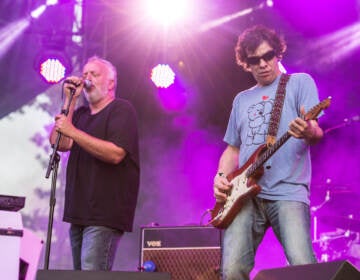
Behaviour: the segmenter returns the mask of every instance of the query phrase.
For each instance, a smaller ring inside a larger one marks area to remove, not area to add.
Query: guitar
[[[211,212],[211,219],[209,223],[218,228],[226,228],[230,225],[237,214],[241,209],[246,201],[257,195],[261,191],[261,187],[256,183],[260,179],[264,172],[263,164],[291,137],[291,133],[286,132],[269,148],[266,144],[261,145],[250,157],[242,167],[229,174],[226,178],[233,185],[227,197],[226,201],[221,203],[217,202]],[[331,97],[328,97],[308,111],[304,116],[304,120],[314,120],[319,115],[321,111],[329,107],[331,101]]]

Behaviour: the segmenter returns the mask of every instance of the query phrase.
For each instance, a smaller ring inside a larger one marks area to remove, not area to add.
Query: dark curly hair
[[[246,60],[248,53],[253,53],[258,47],[261,43],[265,41],[269,43],[269,44],[274,50],[277,57],[281,56],[285,53],[286,49],[286,43],[284,39],[280,36],[273,30],[266,27],[262,25],[256,25],[243,31],[239,37],[235,49],[236,63],[244,68],[247,65]]]

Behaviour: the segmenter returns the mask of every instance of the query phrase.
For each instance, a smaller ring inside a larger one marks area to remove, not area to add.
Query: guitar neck
[[[246,176],[249,177],[260,167],[280,148],[291,136],[287,131],[286,133],[281,136],[275,143],[274,145],[269,148],[259,156],[246,173]]]
[[[246,173],[246,176],[249,177],[254,174],[255,171],[260,167],[279,149],[291,136],[287,131],[286,133],[281,136],[275,143],[275,144],[260,154]],[[306,115],[302,118],[305,120],[314,120],[319,114],[323,109],[325,109],[330,106],[331,97],[328,97],[328,98],[322,101],[309,110],[309,112],[305,114]]]

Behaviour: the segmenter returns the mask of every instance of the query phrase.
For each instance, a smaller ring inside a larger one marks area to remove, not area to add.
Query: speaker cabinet
[[[20,254],[21,240],[23,233],[23,228],[21,214],[17,212],[6,211],[0,210],[0,271],[1,279],[12,280],[18,279],[19,273],[19,264]]]
[[[221,241],[221,231],[213,227],[195,226],[185,226],[183,227],[145,227],[141,229],[141,239],[140,268],[147,261],[151,261],[155,264],[157,272],[169,272],[173,280],[220,280]]]
[[[360,273],[352,264],[347,261],[336,261],[334,262],[322,263],[305,265],[291,266],[282,268],[262,270],[255,276],[254,280],[289,280],[287,279],[296,280],[360,280]]]
[[[161,273],[139,272],[132,272],[110,271],[85,271],[63,270],[38,270],[36,280],[171,280],[170,273]]]
[[[43,241],[35,234],[30,230],[23,228],[23,236],[21,240],[20,261],[20,271],[19,280],[34,280],[37,272],[38,267],[38,263],[41,253],[43,246]]]

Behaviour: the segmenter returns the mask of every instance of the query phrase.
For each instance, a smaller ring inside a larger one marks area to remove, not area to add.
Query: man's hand
[[[232,187],[232,186],[225,176],[218,173],[214,178],[214,196],[216,200],[216,202],[223,203],[225,202],[230,191]]]
[[[72,93],[74,94],[73,97],[77,97],[80,96],[84,86],[83,80],[80,78],[75,76],[71,76],[67,78],[66,78],[64,82],[64,91],[66,95],[67,98],[69,98]]]
[[[305,141],[309,144],[313,144],[317,142],[321,139],[323,135],[323,131],[322,130],[319,126],[316,120],[304,120],[303,118],[297,117],[296,119],[290,122],[289,126],[289,130],[288,132],[294,137],[300,139],[305,139]],[[303,106],[300,108],[301,115],[305,115],[305,110]]]
[[[75,128],[68,118],[68,117],[63,114],[58,114],[55,118],[55,129],[56,131],[61,133],[66,136],[72,138],[77,129]]]

